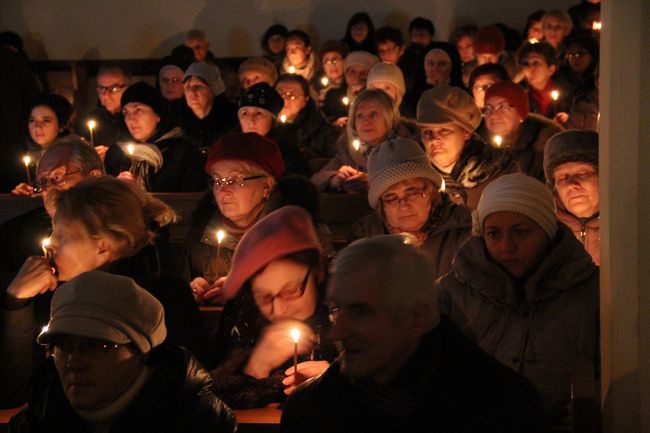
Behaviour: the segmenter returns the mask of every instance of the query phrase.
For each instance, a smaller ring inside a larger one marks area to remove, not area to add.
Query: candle
[[[539,40],[536,38],[532,38],[528,39],[528,41],[530,44],[535,44],[539,43]]]
[[[96,121],[92,119],[91,119],[87,122],[87,126],[89,130],[90,134],[91,145],[95,146],[94,145],[94,129],[96,126]]]
[[[134,153],[134,146],[133,144],[129,144],[128,146],[127,144],[127,151],[131,157]]]
[[[602,22],[600,21],[593,21],[592,26],[592,30],[596,31],[600,31],[602,28]]]
[[[25,155],[23,158],[23,164],[24,162],[27,178],[27,183],[30,184],[31,184],[31,177],[29,168],[30,166],[31,161],[31,157],[29,155]]]
[[[342,103],[346,106],[350,105],[349,104],[349,98],[346,96],[342,98]]]
[[[281,114],[283,115],[280,115],[280,119],[281,123],[286,123],[287,119],[287,116],[285,114]]]
[[[288,71],[290,74],[294,74],[296,72],[296,68],[294,66],[290,66],[288,70]]]
[[[294,343],[294,374],[297,374],[298,354],[298,344],[300,336],[300,331],[296,328],[292,328],[290,331],[290,335],[292,340]]]
[[[48,248],[50,244],[50,238],[44,238],[41,243],[42,251],[43,251],[43,255],[45,258],[49,258],[49,256],[50,252],[49,252]]]
[[[321,84],[324,86],[328,86],[329,82],[329,81],[328,77],[325,76],[321,78]]]
[[[352,143],[352,145],[355,151],[359,151],[361,146],[361,143],[359,139],[354,139]]]
[[[444,179],[442,179],[442,181],[439,191],[440,192],[444,193],[446,190],[446,184]]]
[[[216,234],[217,242],[217,255],[216,262],[217,270],[219,265],[218,265],[220,258],[220,254],[221,244],[225,236],[225,232],[222,230],[217,230]]]
[[[500,147],[502,143],[503,137],[499,135],[495,135],[494,138],[494,142],[497,147]]]
[[[550,95],[553,100],[553,101],[557,102],[558,98],[559,100],[560,92],[558,90],[555,90],[551,91]]]

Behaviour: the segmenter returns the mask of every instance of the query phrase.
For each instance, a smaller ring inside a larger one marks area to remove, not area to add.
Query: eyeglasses
[[[287,99],[292,101],[300,97],[305,96],[302,94],[298,94],[291,92],[279,92],[281,97],[284,99]]]
[[[334,57],[335,58],[328,58],[323,60],[323,64],[326,65],[335,65],[342,61],[342,59]]]
[[[571,53],[567,52],[565,56],[565,57],[567,60],[578,59],[589,54],[587,51],[576,51],[578,52],[573,52]]]
[[[246,182],[252,180],[259,179],[267,177],[266,175],[256,175],[247,177],[239,176],[217,177],[214,176],[208,180],[210,188],[216,189],[220,189],[227,186],[240,187],[244,187]]]
[[[385,208],[397,208],[403,202],[408,205],[414,204],[425,199],[427,195],[424,189],[416,189],[412,190],[408,190],[403,197],[399,197],[394,194],[390,194],[385,197],[381,197],[381,202]]]
[[[118,348],[126,345],[118,344],[89,339],[76,343],[69,341],[61,341],[55,342],[50,345],[50,349],[55,358],[62,358],[70,355],[75,351],[80,355],[90,359],[100,359],[110,353],[115,352]]]
[[[474,91],[483,93],[487,91],[488,88],[494,84],[494,82],[493,82],[482,85],[474,85],[473,89]]]
[[[36,179],[32,186],[35,193],[39,193],[48,189],[53,186],[62,186],[66,184],[68,177],[74,174],[81,172],[81,169],[71,171],[67,171],[63,173],[54,173],[56,174],[49,173],[48,175],[40,177]]]
[[[501,113],[508,112],[512,110],[513,106],[509,104],[504,102],[504,103],[497,104],[496,106],[491,106],[493,105],[486,104],[483,110],[483,113],[487,116],[491,115],[498,112]]]
[[[303,296],[307,286],[309,278],[311,274],[313,266],[310,266],[308,269],[306,274],[300,285],[298,286],[287,288],[281,291],[277,295],[267,294],[255,294],[254,297],[256,303],[261,306],[268,306],[272,304],[277,297],[284,300],[291,300],[299,298]]]
[[[120,90],[125,88],[127,84],[121,83],[123,84],[114,84],[109,86],[105,86],[97,85],[96,88],[97,93],[100,94],[104,93],[117,94]]]

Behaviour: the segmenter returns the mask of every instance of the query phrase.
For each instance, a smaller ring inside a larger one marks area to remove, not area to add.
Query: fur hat
[[[397,90],[399,97],[403,97],[406,91],[404,76],[400,68],[396,65],[385,62],[381,62],[374,65],[370,70],[367,77],[367,87],[369,87],[371,83],[378,82],[386,82],[392,84]]]
[[[239,77],[245,72],[254,71],[266,76],[266,80],[269,84],[274,85],[278,79],[278,75],[277,70],[274,65],[270,61],[263,57],[255,57],[244,60],[240,65],[238,73]]]
[[[477,31],[474,37],[474,52],[477,54],[493,54],[497,55],[501,53],[505,50],[505,38],[502,31],[496,26],[491,25],[483,27]]]
[[[218,68],[216,65],[203,61],[199,61],[191,64],[185,72],[183,79],[184,82],[188,80],[191,76],[196,76],[202,79],[211,89],[214,95],[217,96],[225,91],[225,85]]]
[[[344,71],[347,71],[347,69],[354,65],[361,65],[365,67],[369,70],[376,64],[379,63],[379,58],[376,56],[365,51],[354,51],[349,53],[345,59]]]
[[[368,162],[369,187],[368,200],[371,207],[376,210],[381,195],[392,186],[407,179],[422,178],[431,180],[438,188],[443,181],[437,171],[433,168],[424,151],[416,142],[410,139],[393,138],[379,146],[371,152]]]
[[[123,108],[130,103],[140,103],[149,106],[161,118],[165,117],[167,110],[167,105],[159,91],[144,81],[141,81],[129,86],[124,92],[121,98],[121,107]]]
[[[72,335],[120,344],[132,343],[141,353],[145,354],[165,340],[167,333],[164,318],[164,309],[160,302],[146,290],[140,287],[130,278],[98,271],[83,273],[60,286],[55,292],[51,303],[50,320],[37,338],[37,343],[44,344],[52,343],[57,335]]]
[[[215,163],[222,160],[242,160],[250,162],[257,165],[267,172],[276,179],[282,176],[285,170],[285,166],[282,155],[276,142],[253,132],[247,133],[227,133],[220,137],[214,144],[210,150],[205,167],[206,172],[210,175],[210,167]]]
[[[554,239],[557,229],[556,211],[554,198],[548,188],[539,180],[521,173],[515,173],[502,176],[489,183],[483,192],[474,215],[474,222],[473,233],[482,235],[485,221],[489,215],[496,212],[507,211],[515,212],[528,217],[537,223],[550,239]]]
[[[232,264],[223,287],[224,299],[232,299],[249,279],[273,261],[294,253],[308,250],[321,251],[321,246],[313,222],[312,217],[306,210],[299,206],[289,205],[270,213],[256,223],[242,238],[238,244],[232,259]]]
[[[417,123],[422,125],[454,123],[458,125],[464,130],[471,133],[478,127],[481,121],[481,113],[471,96],[466,92],[460,88],[446,85],[441,85],[425,91],[421,96],[417,106]]]
[[[544,154],[544,171],[547,181],[554,186],[554,169],[565,162],[586,162],[598,167],[598,154],[599,134],[593,131],[583,130],[570,130],[557,133],[550,138],[545,145]]]
[[[485,93],[485,103],[491,98],[496,96],[501,97],[507,100],[509,104],[513,106],[517,111],[523,121],[529,113],[530,109],[528,96],[525,90],[519,85],[510,81],[498,81],[490,86]]]
[[[238,107],[240,111],[243,107],[255,107],[263,109],[269,112],[276,118],[284,106],[284,100],[277,91],[266,82],[260,82],[244,90],[240,96],[238,103]]]

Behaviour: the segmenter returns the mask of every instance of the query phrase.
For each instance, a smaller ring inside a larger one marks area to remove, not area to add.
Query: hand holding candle
[[[31,162],[31,158],[29,155],[25,155],[23,158],[23,164],[24,162],[27,178],[27,183],[30,184],[31,184],[30,166]]]
[[[48,249],[48,248],[50,244],[51,243],[50,238],[44,238],[41,243],[41,247],[43,252],[43,257],[48,258],[50,258],[50,252]]]
[[[290,332],[290,334],[291,338],[294,343],[294,374],[297,374],[298,356],[298,344],[300,337],[300,331],[296,328],[292,328]]]
[[[94,130],[96,126],[96,122],[94,119],[90,119],[87,123],[87,126],[89,130],[90,136],[91,145],[95,146],[94,145]]]

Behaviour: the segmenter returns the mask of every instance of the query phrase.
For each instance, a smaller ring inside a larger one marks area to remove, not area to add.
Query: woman
[[[261,40],[261,46],[265,56],[279,71],[279,69],[285,56],[285,49],[286,37],[288,33],[288,29],[282,24],[274,24],[266,30]]]
[[[399,114],[397,108],[388,94],[381,90],[375,90],[367,89],[360,93],[351,105],[349,119],[347,126],[347,133],[341,136],[338,141],[338,152],[323,168],[312,176],[311,180],[319,190],[342,190],[348,192],[366,192],[368,188],[367,165],[367,156],[372,149],[384,142],[392,135],[394,135],[399,123]]]
[[[564,40],[571,32],[573,27],[573,23],[570,16],[566,11],[558,9],[553,9],[544,14],[541,19],[542,29],[544,41],[552,46],[559,53],[563,53],[564,47]]]
[[[509,81],[502,81],[494,84],[488,88],[485,94],[485,103],[484,112],[486,128],[490,136],[490,140],[494,145],[507,150],[516,162],[520,171],[538,179],[544,182],[543,159],[544,147],[548,139],[563,129],[559,124],[541,116],[529,113],[528,98],[525,91],[521,86]]]
[[[191,62],[179,56],[167,56],[160,61],[157,76],[157,87],[167,104],[167,111],[171,118],[174,125],[180,125],[185,104],[184,93],[183,78],[185,71],[189,66]]]
[[[427,48],[428,50],[424,58],[424,68],[426,80],[426,84],[423,86],[423,90],[437,86],[447,84],[456,87],[464,88],[462,77],[462,65],[459,53],[455,46],[449,42],[432,42]]]
[[[44,94],[38,96],[32,100],[28,109],[29,115],[27,119],[27,127],[29,135],[29,139],[27,142],[27,149],[32,161],[36,162],[42,151],[56,140],[70,135],[69,124],[73,109],[67,99],[59,95],[53,94]]]
[[[326,339],[329,329],[328,310],[324,303],[325,269],[321,247],[310,214],[301,207],[287,206],[276,210],[257,222],[243,237],[235,252],[231,269],[223,285],[223,296],[228,300],[222,314],[217,338],[220,360],[216,369],[212,370],[215,393],[233,408],[261,407],[273,402],[281,402],[303,381],[324,372],[337,355],[334,345]],[[290,337],[293,328],[299,331],[299,340],[294,343]],[[298,355],[297,374],[294,368],[294,353]]]
[[[500,177],[484,189],[474,222],[475,236],[465,243],[456,257],[452,271],[440,280],[437,285],[440,312],[450,317],[489,354],[529,379],[541,395],[548,414],[557,426],[565,419],[572,393],[581,395],[580,387],[571,383],[578,365],[591,363],[585,374],[596,370],[598,339],[598,270],[580,243],[569,229],[557,223],[553,198],[544,184],[528,176],[517,173]]]
[[[470,234],[471,216],[465,207],[452,203],[445,193],[438,192],[442,179],[440,175],[434,170],[421,147],[413,140],[395,138],[384,143],[370,154],[368,165],[369,186],[368,201],[375,212],[364,217],[355,224],[352,235],[354,239],[386,234],[407,233],[411,235],[414,243],[428,253],[436,278],[450,271],[452,259],[462,243]]]
[[[107,173],[128,180],[135,181],[151,192],[181,192],[202,191],[204,184],[204,177],[200,174],[201,156],[199,152],[183,135],[181,129],[170,125],[165,101],[157,90],[143,81],[129,87],[122,96],[121,104],[125,122],[133,141],[119,142],[117,146],[112,146],[107,153],[105,161]]]
[[[45,257],[30,256],[7,289],[4,302],[3,326],[8,332],[1,345],[2,372],[10,372],[26,385],[31,374],[44,358],[39,356],[44,350],[34,345],[36,331],[47,323],[51,292],[55,290],[60,281],[67,281],[84,272],[96,269],[131,277],[160,301],[165,309],[170,342],[185,346],[206,366],[213,365],[214,353],[197,309],[185,282],[178,278],[164,274],[159,263],[157,249],[154,243],[158,229],[172,223],[176,217],[172,209],[134,184],[106,176],[84,179],[73,188],[48,193],[48,203],[54,210],[52,237]],[[18,405],[25,401],[18,385],[13,391],[19,393],[12,401]],[[18,380],[14,376],[12,384]]]
[[[224,95],[225,86],[219,69],[213,64],[200,61],[194,63],[186,70],[183,78],[185,99],[188,108],[184,112],[182,127],[185,133],[201,151],[205,155],[212,144],[222,135],[235,129],[237,124],[236,109]]]
[[[412,120],[415,116],[415,103],[405,98],[406,90],[406,86],[403,74],[399,66],[384,62],[376,64],[371,68],[367,78],[367,89],[378,89],[382,90],[388,94],[398,108],[401,116],[398,135],[405,138],[410,138],[419,139],[417,131],[417,127]]]
[[[483,111],[485,100],[485,93],[491,85],[499,81],[509,80],[508,73],[503,65],[488,63],[475,68],[470,75],[468,89],[471,93],[478,108]],[[484,141],[488,142],[492,139],[485,125],[485,118],[484,115],[476,132]]]
[[[347,46],[342,42],[335,40],[328,40],[321,45],[317,53],[318,59],[322,69],[321,74],[317,74],[312,80],[311,85],[318,93],[318,105],[322,110],[327,92],[333,89],[337,89],[345,86],[344,67],[344,60],[348,53]]]
[[[377,54],[377,50],[375,40],[375,27],[373,22],[369,15],[365,12],[358,12],[352,16],[348,22],[344,38],[341,40],[348,46],[348,52],[359,51],[366,51],[372,54]]]

